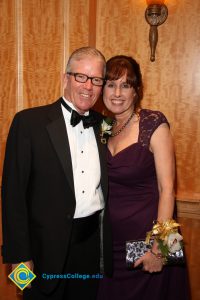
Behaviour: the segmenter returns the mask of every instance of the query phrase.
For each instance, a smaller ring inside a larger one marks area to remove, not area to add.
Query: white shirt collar
[[[68,104],[69,107],[78,112],[76,108],[74,107],[73,103],[68,100],[63,96],[64,97],[62,97],[64,101]],[[89,111],[88,111],[83,114],[86,116],[88,116],[89,115]]]

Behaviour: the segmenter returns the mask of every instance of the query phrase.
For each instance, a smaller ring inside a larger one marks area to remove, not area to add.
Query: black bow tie
[[[82,120],[84,129],[85,128],[88,128],[96,123],[96,119],[94,117],[91,113],[87,116],[81,115],[76,111],[74,110],[70,107],[67,104],[63,99],[61,99],[61,103],[69,112],[73,112],[71,114],[71,118],[70,123],[73,127],[77,125]]]

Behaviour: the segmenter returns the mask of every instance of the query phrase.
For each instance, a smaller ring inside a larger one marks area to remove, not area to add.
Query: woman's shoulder
[[[167,119],[163,113],[162,112],[148,109],[141,109],[139,113],[140,119],[139,141],[141,143],[145,146],[145,145],[148,146],[150,142],[151,137],[154,132],[162,123],[166,123],[169,127],[169,123]]]
[[[145,120],[146,121],[158,123],[158,122],[161,123],[165,123],[169,124],[167,119],[165,115],[160,111],[156,110],[145,109],[141,109],[139,113],[140,115],[141,120]]]
[[[147,129],[151,129],[151,128],[155,130],[160,124],[165,123],[169,126],[169,123],[165,115],[160,111],[153,110],[147,109],[141,109],[139,113],[140,117],[140,123],[141,126],[146,128],[147,126]]]

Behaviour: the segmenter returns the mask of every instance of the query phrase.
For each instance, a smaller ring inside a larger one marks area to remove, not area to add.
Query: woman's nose
[[[121,88],[117,86],[115,88],[115,96],[119,97],[121,94]]]

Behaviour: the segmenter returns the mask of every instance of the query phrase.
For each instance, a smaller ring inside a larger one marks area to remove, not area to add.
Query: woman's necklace
[[[128,119],[117,132],[111,134],[110,136],[113,137],[119,135],[124,129],[128,124],[132,118],[135,114],[135,113],[134,111]],[[113,126],[116,122],[116,121],[115,119],[112,125]]]

